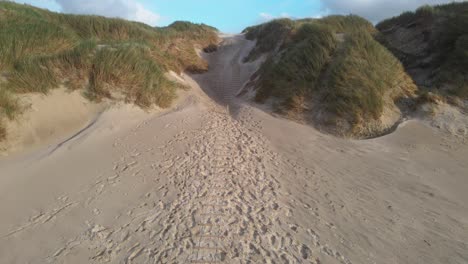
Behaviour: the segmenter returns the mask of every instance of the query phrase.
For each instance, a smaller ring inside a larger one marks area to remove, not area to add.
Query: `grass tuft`
[[[431,89],[436,90],[448,96],[455,95],[468,100],[468,7],[468,3],[453,2],[449,4],[430,6],[426,5],[419,8],[414,12],[406,12],[398,16],[382,21],[376,26],[382,33],[382,43],[388,47],[398,57],[404,62],[405,67],[409,70],[413,68],[418,68],[428,71],[429,80],[425,82],[424,86],[430,86]],[[419,43],[418,47],[428,47],[423,50],[415,53],[413,50],[419,50],[411,47],[407,47],[406,43],[396,45],[392,40],[395,29],[400,29],[407,32],[406,34],[419,34],[424,35],[424,39]]]
[[[19,106],[18,101],[6,88],[0,87],[0,118],[1,120],[4,116],[11,120],[15,118],[16,114],[18,114],[20,109]]]
[[[272,57],[261,67],[261,77],[257,94],[255,99],[260,102],[272,96],[287,100],[300,95],[309,94],[317,89],[318,81],[321,72],[324,66],[329,62],[331,54],[336,47],[337,43],[331,30],[324,26],[319,24],[312,23],[302,25],[292,39],[289,48],[285,48],[283,53],[276,57]]]
[[[13,120],[20,111],[20,106],[19,108],[18,100],[5,88],[0,85],[0,142],[6,138],[7,134],[6,128],[4,122],[6,119]]]
[[[0,122],[0,142],[6,139],[7,134],[6,129],[1,121]]]
[[[413,82],[406,74],[402,65],[387,49],[373,38],[377,32],[370,22],[357,16],[349,16],[331,16],[320,19],[280,20],[249,28],[245,31],[248,38],[257,40],[257,47],[253,50],[248,59],[254,59],[264,54],[269,54],[267,61],[261,66],[256,83],[257,90],[255,101],[262,102],[271,97],[281,100],[278,111],[294,116],[309,109],[312,104],[322,106],[331,118],[324,121],[327,125],[336,126],[344,120],[350,124],[350,130],[344,133],[361,133],[354,128],[365,127],[367,122],[376,121],[380,118],[387,103],[393,101],[415,89]]]
[[[135,103],[143,107],[148,107],[154,104],[163,107],[168,107],[175,95],[175,84],[164,78],[162,67],[149,58],[150,49],[145,46],[126,45],[115,48],[110,47],[101,49],[97,54],[92,68],[90,76],[89,95],[93,98],[107,97],[112,98],[116,92],[123,94],[127,101]]]
[[[271,52],[283,43],[278,42],[278,40],[284,39],[292,30],[295,24],[291,19],[284,18],[286,19],[278,19],[267,23],[252,27],[248,27],[242,32],[246,34],[246,38],[250,40],[257,40],[257,44],[246,59],[246,61],[252,61],[260,57],[264,53]]]
[[[387,94],[391,95],[392,99],[399,97],[406,91],[410,91],[414,89],[412,83],[404,72],[402,64],[384,47],[374,40],[372,36],[368,33],[363,31],[359,32],[357,31],[348,35],[346,38],[343,51],[338,54],[330,69],[330,77],[328,81],[328,88],[325,92],[322,102],[326,104],[327,110],[339,116],[346,116],[350,115],[355,125],[360,120],[378,119],[382,114]]]
[[[15,93],[24,93],[37,92],[46,94],[49,90],[63,85],[71,89],[84,89],[89,97],[99,101],[104,97],[119,99],[135,103],[143,107],[149,107],[154,104],[167,108],[175,97],[176,84],[166,79],[164,73],[171,70],[179,73],[183,71],[202,72],[208,70],[207,62],[200,58],[194,48],[202,49],[206,47],[212,49],[218,40],[216,29],[203,24],[196,24],[188,22],[176,22],[166,27],[152,27],[143,23],[127,21],[122,19],[83,15],[60,14],[26,5],[0,0],[0,74],[6,76],[7,82],[2,84],[0,96],[0,114],[12,118],[19,113],[17,109],[17,102],[13,100]]]

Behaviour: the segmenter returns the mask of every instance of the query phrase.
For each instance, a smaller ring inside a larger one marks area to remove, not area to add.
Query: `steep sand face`
[[[463,137],[454,137],[418,121],[405,122],[396,132],[384,137],[363,141],[339,139],[319,133],[313,128],[275,117],[235,97],[242,85],[255,69],[255,64],[242,64],[241,59],[253,45],[241,36],[226,36],[218,51],[205,56],[211,65],[209,73],[192,77],[182,76],[192,87],[172,110],[157,114],[137,113],[128,110],[105,114],[82,136],[63,144],[52,153],[41,150],[18,157],[0,160],[0,263],[209,263],[213,261],[235,263],[466,263],[468,259],[468,193],[468,148]]]
[[[100,104],[92,103],[83,96],[81,91],[68,91],[62,88],[52,90],[48,95],[40,94],[29,94],[20,98],[20,103],[24,109],[24,113],[16,120],[8,122],[7,131],[8,138],[5,141],[0,143],[0,148],[1,154],[5,155],[19,152],[23,150],[37,147],[51,142],[58,139],[65,139],[70,135],[84,127],[88,124],[93,122],[104,109],[106,105]]]

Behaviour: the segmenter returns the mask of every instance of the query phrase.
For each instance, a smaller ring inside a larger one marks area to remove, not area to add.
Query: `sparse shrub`
[[[0,120],[0,142],[4,140],[5,140],[7,134],[6,133],[6,129],[1,122]]]
[[[428,91],[421,91],[416,101],[416,105],[420,105],[426,103],[438,104],[445,103],[446,101],[446,100],[442,95]]]
[[[7,133],[6,128],[4,123],[5,119],[8,119],[13,120],[20,111],[19,105],[17,99],[8,91],[3,87],[0,84],[0,142],[5,139],[6,139]]]
[[[0,86],[0,121],[4,116],[11,120],[15,118],[15,117],[19,112],[19,105],[17,99],[5,88]]]
[[[209,45],[202,50],[206,53],[212,53],[217,51],[218,47],[218,46],[214,44],[211,44]]]

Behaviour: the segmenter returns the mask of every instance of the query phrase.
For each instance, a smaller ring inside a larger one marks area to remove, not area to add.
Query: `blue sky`
[[[288,16],[289,17],[305,17],[316,16],[322,12],[322,3],[317,0],[238,0],[230,1],[208,0],[140,0],[136,1],[118,0],[108,0],[110,10],[116,4],[127,2],[135,2],[141,4],[147,10],[155,14],[159,17],[155,22],[145,19],[137,19],[147,23],[162,26],[167,25],[177,20],[185,20],[198,23],[203,23],[214,26],[224,32],[233,33],[239,32],[243,29],[248,26],[266,21],[274,17]],[[88,12],[74,12],[78,10],[78,6],[87,0],[81,1],[66,0],[62,1],[48,0],[25,0],[21,1],[16,1],[30,4],[35,6],[42,7],[55,11],[63,11],[67,13],[90,13]],[[72,2],[76,2],[74,9],[65,7],[65,11],[61,4],[68,5]],[[94,6],[99,6],[101,2],[107,1],[92,1]],[[106,15],[104,12],[100,15]]]
[[[240,31],[246,27],[266,20],[270,17],[277,16],[289,16],[300,17],[313,16],[320,13],[321,5],[320,1],[310,0],[306,1],[302,0],[237,0],[231,1],[209,0],[200,0],[196,1],[190,0],[173,0],[151,1],[147,0],[142,2],[148,3],[148,7],[152,1],[154,7],[161,15],[161,22],[166,24],[175,20],[188,20],[193,22],[204,23],[218,27],[221,31],[234,33]]]
[[[424,4],[435,4],[452,2],[452,0],[323,0],[234,0],[230,1],[210,0],[14,0],[18,2],[25,3],[59,12],[82,14],[94,14],[112,17],[116,17],[143,22],[155,26],[165,26],[177,20],[184,20],[211,25],[227,33],[236,33],[248,26],[280,17],[302,18],[307,17],[319,17],[330,14],[355,14],[360,15],[375,23],[385,18],[397,15],[406,10],[412,10]]]

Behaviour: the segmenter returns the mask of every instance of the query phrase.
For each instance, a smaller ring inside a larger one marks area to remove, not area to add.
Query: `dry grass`
[[[17,100],[8,90],[3,87],[2,87],[0,82],[0,141],[4,140],[6,137],[6,128],[4,123],[7,119],[12,120],[13,120],[20,111],[20,108]]]
[[[7,134],[6,129],[1,122],[0,120],[0,142],[6,139]]]
[[[5,117],[11,120],[15,118],[15,117],[19,112],[20,108],[17,99],[6,89],[0,86],[0,118],[1,120],[4,116]]]
[[[205,61],[199,58],[194,49],[197,44],[200,48],[217,43],[217,36],[214,28],[201,24],[200,25],[187,22],[176,22],[165,28],[156,28],[140,23],[94,16],[59,14],[25,5],[8,2],[0,2],[0,10],[7,15],[2,16],[2,26],[0,30],[0,68],[10,72],[9,88],[16,92],[44,92],[67,81],[79,87],[76,82],[79,77],[86,80],[84,69],[90,74],[94,55],[98,54],[96,47],[101,46],[124,47],[145,45],[150,51],[145,53],[146,59],[151,59],[164,70],[172,70],[179,72],[186,70],[201,71],[208,69]],[[75,80],[64,80],[71,75],[76,75]]]
[[[77,43],[78,39],[73,32],[66,29],[60,25],[44,18],[48,12],[40,9],[8,2],[0,2],[0,9],[3,13],[1,21],[0,34],[0,70],[9,69],[18,59],[22,59],[26,56],[43,55],[57,53],[71,48]]]
[[[360,126],[369,121],[378,119],[382,115],[386,101],[396,100],[401,96],[415,89],[413,82],[406,74],[402,65],[387,49],[375,40],[373,36],[377,31],[369,22],[362,18],[352,15],[350,16],[332,16],[321,19],[281,20],[246,29],[247,36],[252,39],[257,39],[257,47],[248,59],[253,59],[264,53],[270,54],[269,58],[261,67],[258,73],[260,77],[256,84],[257,88],[256,101],[262,102],[270,97],[274,97],[282,101],[278,110],[284,113],[296,115],[308,109],[308,102],[314,101],[335,117],[327,121],[330,126],[344,118],[351,125],[351,129]]]
[[[123,94],[128,102],[133,102],[143,107],[148,107],[154,104],[163,107],[167,107],[175,96],[175,91],[176,85],[164,78],[162,67],[158,65],[155,61],[151,60],[149,55],[150,49],[146,46],[127,45],[114,48],[110,47],[99,50],[95,57],[92,69],[90,74],[89,95],[94,98],[98,98],[105,97],[112,98],[114,93]]]
[[[257,40],[257,44],[246,59],[246,61],[251,61],[256,59],[264,53],[272,52],[276,49],[281,49],[291,46],[291,39],[300,37],[296,36],[305,33],[307,34],[302,36],[302,38],[309,37],[310,37],[303,28],[311,25],[320,26],[325,30],[335,34],[340,33],[356,31],[366,31],[370,33],[376,32],[375,28],[366,20],[358,16],[353,15],[345,16],[334,15],[332,16],[328,16],[321,19],[314,19],[310,18],[306,19],[293,20],[286,18],[273,20],[273,21],[244,29],[243,33],[246,33],[246,38],[250,40]]]
[[[405,73],[402,65],[390,52],[377,42],[373,38],[369,33],[362,31],[357,31],[348,35],[346,38],[343,51],[336,56],[335,60],[330,69],[330,77],[328,81],[328,89],[324,91],[323,103],[325,103],[328,111],[336,114],[339,116],[351,116],[353,124],[357,124],[359,120],[378,119],[382,114],[386,98],[395,99],[414,90],[414,85]]]
[[[331,54],[335,49],[337,44],[332,31],[321,25],[313,23],[308,23],[301,26],[293,37],[289,41],[288,47],[277,57],[271,57],[261,68],[261,76],[258,91],[256,95],[256,100],[260,102],[271,96],[282,98],[286,101],[293,97],[309,94],[317,89],[319,76],[323,68],[329,62]]]
[[[165,78],[164,72],[171,70],[178,72],[186,71],[199,72],[207,71],[208,64],[197,55],[195,47],[202,49],[208,46],[217,44],[217,34],[215,29],[206,25],[187,22],[176,22],[167,27],[155,28],[141,23],[95,16],[60,14],[26,5],[3,1],[0,4],[0,73],[6,73],[7,83],[3,85],[0,96],[0,107],[2,115],[12,119],[18,113],[14,99],[15,93],[24,93],[37,92],[46,94],[49,90],[63,85],[71,89],[84,89],[89,97],[97,101],[104,97],[121,99],[146,107],[156,104],[161,107],[168,107],[174,98],[177,85]]]
[[[428,45],[426,58],[429,58],[430,63],[424,62],[424,69],[430,70],[430,80],[433,84],[431,89],[435,90],[448,96],[455,95],[468,100],[468,8],[468,3],[453,3],[433,6],[423,6],[419,8],[414,12],[406,12],[396,17],[382,21],[376,26],[383,34],[383,43],[399,57],[405,62],[405,67],[415,62],[407,59],[411,53],[404,54],[405,50],[395,50],[389,42],[385,40],[385,35],[387,31],[398,28],[420,28],[426,36],[424,42]],[[420,58],[416,59],[424,60]]]
[[[243,33],[246,33],[246,38],[250,40],[257,39],[257,44],[245,60],[248,61],[252,61],[256,59],[264,53],[274,51],[278,46],[282,44],[281,41],[285,39],[293,29],[295,25],[294,21],[284,18],[286,19],[280,19],[274,20],[270,22],[256,26],[250,27],[244,29]]]

